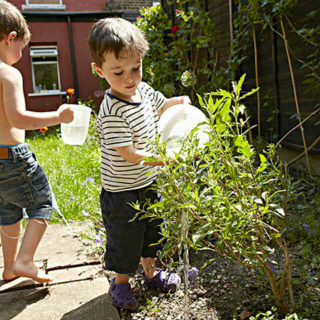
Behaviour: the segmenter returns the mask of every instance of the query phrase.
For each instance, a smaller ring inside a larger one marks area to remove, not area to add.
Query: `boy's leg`
[[[12,268],[13,264],[14,264],[18,249],[18,244],[20,231],[21,221],[11,225],[0,226],[1,230],[1,235],[2,247],[4,262],[3,280],[9,281],[17,278],[17,275],[13,273]]]
[[[181,281],[180,277],[176,274],[171,272],[165,272],[161,269],[155,268],[155,261],[154,257],[156,257],[157,251],[162,249],[162,244],[159,244],[159,240],[162,238],[160,225],[164,222],[161,218],[147,221],[147,226],[145,234],[145,238],[141,261],[144,271],[143,273],[145,285],[152,288],[160,288],[162,291],[167,292],[169,291],[174,292],[179,288]],[[148,190],[145,196],[150,199],[152,203],[161,200],[160,196],[152,190]]]
[[[128,274],[124,274],[116,273],[115,278],[115,284],[128,284],[129,282],[129,278]]]
[[[150,278],[150,279],[154,277],[157,273],[155,266],[155,259],[153,258],[145,258],[141,257],[141,263],[144,270],[144,273],[146,277]]]
[[[52,277],[45,273],[45,271],[38,268],[33,262],[35,253],[42,238],[47,227],[46,219],[29,219],[29,220],[21,245],[18,255],[12,269],[13,273],[18,276],[31,278],[36,281],[41,283],[48,282],[52,281]]]

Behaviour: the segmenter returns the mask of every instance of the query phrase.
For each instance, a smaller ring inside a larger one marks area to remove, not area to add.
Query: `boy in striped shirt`
[[[138,212],[129,204],[138,202],[144,202],[147,197],[153,202],[160,200],[156,192],[150,189],[158,174],[154,167],[163,165],[162,161],[146,162],[145,158],[153,156],[148,141],[154,140],[158,133],[158,121],[162,113],[173,105],[191,103],[189,97],[184,96],[168,99],[148,85],[142,81],[142,62],[144,55],[148,49],[148,44],[141,31],[129,22],[120,18],[107,18],[99,21],[92,28],[89,39],[89,46],[94,68],[100,77],[105,78],[110,86],[101,105],[97,121],[97,126],[101,142],[101,172],[103,189],[100,198],[103,221],[106,229],[107,239],[105,258],[106,269],[115,271],[116,275],[111,284],[109,292],[115,305],[120,308],[134,310],[138,308],[138,303],[132,294],[128,274],[136,271],[140,260],[144,270],[143,274],[146,286],[159,288],[166,292],[170,291],[175,292],[180,285],[181,279],[177,274],[165,272],[155,267],[155,261],[156,253],[161,249],[161,245],[149,246],[159,241],[161,220],[136,219],[130,222]]]

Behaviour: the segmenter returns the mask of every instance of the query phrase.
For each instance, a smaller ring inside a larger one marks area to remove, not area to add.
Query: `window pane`
[[[38,4],[57,4],[55,5],[59,4],[58,5],[60,4],[60,0],[29,0],[29,4],[31,5]]]
[[[52,61],[57,61],[57,57],[32,57],[32,61],[35,62],[42,62],[47,61],[45,62]]]
[[[34,64],[34,72],[35,80],[36,92],[38,92],[42,90],[60,90],[59,86],[57,64],[39,64],[41,65]]]

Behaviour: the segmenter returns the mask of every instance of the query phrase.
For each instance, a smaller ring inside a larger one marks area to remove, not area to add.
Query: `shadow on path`
[[[91,300],[77,308],[65,314],[60,320],[80,320],[78,319],[87,320],[113,320],[115,319],[114,315],[115,311],[111,301],[110,295],[106,293],[95,298]]]
[[[9,320],[14,318],[18,315],[25,309],[29,306],[42,300],[49,296],[49,288],[43,288],[39,289],[35,288],[34,289],[16,292],[11,292],[6,294],[2,293],[0,294],[1,308],[1,320]],[[12,297],[13,294],[16,297]]]

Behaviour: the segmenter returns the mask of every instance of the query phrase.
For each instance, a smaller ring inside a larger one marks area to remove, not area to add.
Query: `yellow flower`
[[[73,95],[75,91],[73,88],[69,88],[68,90],[67,88],[67,92],[69,95]]]
[[[46,127],[42,127],[44,128],[40,128],[40,133],[41,131],[44,135],[47,131],[49,129]]]

